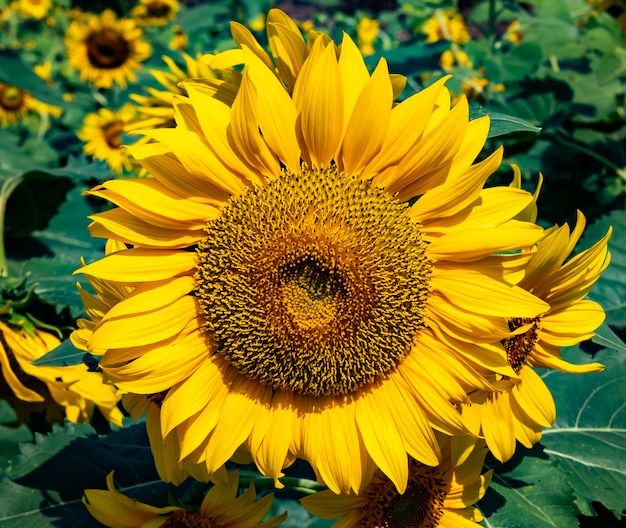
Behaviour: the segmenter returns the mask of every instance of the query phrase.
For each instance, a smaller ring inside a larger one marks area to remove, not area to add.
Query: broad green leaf
[[[613,331],[605,321],[595,332],[596,335],[592,338],[592,342],[602,346],[602,347],[622,352],[626,352],[626,344]]]
[[[279,526],[282,528],[326,528],[331,526],[337,521],[332,521],[316,518],[307,512],[298,501],[291,499],[284,499],[280,498],[280,494],[274,496],[275,497],[268,515],[274,516],[279,515],[287,511],[288,516],[285,522]]]
[[[190,33],[197,31],[210,29],[215,31],[215,27],[220,22],[224,23],[227,27],[227,23],[230,18],[230,11],[228,2],[213,2],[201,5],[182,11],[175,22],[182,27],[186,33]]]
[[[501,53],[493,56],[485,61],[486,74],[489,79],[506,84],[518,82],[535,72],[539,65],[542,59],[542,51],[540,46],[536,43],[528,43],[524,42],[515,46],[507,53]]]
[[[17,426],[15,423],[16,419],[16,415],[13,409],[8,402],[4,400],[0,400],[0,467],[2,467],[8,460],[19,453],[19,449],[18,444],[20,443],[32,441],[32,434],[28,427],[24,424]]]
[[[486,466],[495,469],[491,484],[484,498],[479,504],[485,518],[482,524],[489,528],[578,528],[577,509],[573,503],[572,487],[566,482],[565,476],[557,462],[549,460],[541,452],[538,446],[529,451],[518,445],[518,450],[514,458],[505,464],[501,464],[494,459],[487,460]]]
[[[606,371],[582,375],[572,375],[550,370],[542,376],[554,397],[557,409],[557,420],[552,428],[544,431],[541,443],[545,446],[545,453],[558,461],[574,491],[577,506],[584,515],[595,515],[591,503],[595,501],[601,502],[618,516],[625,508],[624,493],[626,483],[626,353],[605,349],[595,355],[593,359],[606,365]],[[564,350],[564,357],[574,363],[589,362],[589,355],[575,347]]]
[[[582,248],[589,247],[606,234],[609,226],[613,226],[613,233],[609,243],[609,249],[611,253],[611,263],[594,286],[589,297],[601,304],[607,315],[606,322],[614,327],[621,328],[626,327],[626,212],[618,210],[600,219],[587,228],[580,244]]]
[[[54,425],[52,432],[46,435],[37,434],[35,443],[20,445],[21,453],[10,461],[0,472],[0,477],[5,477],[0,484],[0,528],[42,528],[56,526],[79,526],[83,527],[100,526],[93,522],[80,500],[84,489],[106,489],[105,477],[114,469],[117,488],[135,498],[160,506],[167,505],[168,493],[178,495],[188,490],[188,485],[175,488],[162,483],[156,474],[145,430],[145,424],[137,424],[99,437],[90,425],[66,423],[64,427]]]

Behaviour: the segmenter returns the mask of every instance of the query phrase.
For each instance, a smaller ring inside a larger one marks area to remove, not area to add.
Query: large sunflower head
[[[136,165],[127,151],[122,146],[125,127],[134,117],[136,113],[134,106],[126,103],[120,110],[114,110],[103,108],[86,116],[82,128],[77,132],[77,136],[84,142],[83,151],[97,159],[104,160],[115,173],[132,170]]]
[[[240,84],[183,82],[187,95],[174,97],[176,127],[145,132],[155,142],[128,148],[153,178],[108,182],[90,192],[119,206],[93,216],[92,235],[121,241],[129,248],[80,269],[102,283],[137,284],[135,292],[115,305],[98,323],[85,345],[104,354],[100,363],[107,376],[122,389],[139,395],[167,392],[160,409],[164,437],[176,430],[183,462],[204,463],[212,473],[243,445],[262,472],[277,479],[296,456],[308,459],[320,479],[334,491],[361,491],[379,467],[401,492],[408,486],[408,455],[426,465],[437,466],[441,453],[432,428],[451,434],[467,431],[454,404],[468,400],[467,389],[490,386],[483,372],[514,376],[503,349],[493,342],[511,336],[506,317],[536,317],[549,309],[546,303],[506,280],[506,270],[522,261],[515,250],[533,245],[543,232],[537,225],[513,219],[534,200],[528,192],[506,187],[483,188],[486,179],[500,164],[501,150],[473,165],[488,134],[488,118],[468,122],[468,102],[462,98],[453,109],[443,80],[396,105],[393,89],[404,85],[389,73],[384,59],[370,75],[355,43],[346,35],[339,49],[325,34],[311,32],[307,43],[292,20],[276,9],[267,16],[271,58],[244,27],[233,23],[233,36],[243,49],[244,69]]]
[[[171,21],[175,19],[180,8],[178,0],[140,0],[139,4],[132,8],[130,13],[140,26],[164,26]]]
[[[412,459],[409,462],[409,479],[405,492],[400,494],[387,477],[378,473],[360,495],[337,495],[330,491],[323,491],[301,499],[303,506],[310,512],[323,519],[341,518],[334,526],[344,528],[395,528],[476,527],[483,517],[474,506],[484,495],[491,480],[492,471],[480,474],[487,451],[484,442],[478,442],[464,460],[453,464],[451,458],[451,438],[442,438],[442,462],[436,467],[426,466]]]
[[[135,72],[140,66],[142,62],[150,56],[151,48],[149,44],[142,40],[142,32],[133,20],[129,19],[118,18],[112,10],[106,10],[98,15],[87,15],[85,20],[75,20],[70,24],[66,37],[66,43],[70,66],[79,71],[81,80],[87,80],[98,88],[110,88],[114,82],[125,88],[128,81],[134,82],[135,78]]]

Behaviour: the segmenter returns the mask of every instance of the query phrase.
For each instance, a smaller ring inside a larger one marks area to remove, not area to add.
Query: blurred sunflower
[[[132,18],[136,20],[139,25],[144,26],[164,26],[169,22],[175,19],[176,15],[180,8],[178,0],[140,0],[140,3],[131,9],[130,14]]]
[[[382,59],[371,77],[355,44],[346,34],[340,49],[325,35],[314,33],[310,51],[295,24],[279,10],[269,11],[267,29],[280,77],[263,49],[234,23],[233,35],[243,48],[245,69],[232,106],[224,101],[223,92],[184,81],[188,96],[173,99],[177,127],[146,132],[155,143],[128,148],[153,178],[107,182],[90,193],[113,202],[118,208],[92,216],[91,235],[122,241],[130,247],[78,270],[103,282],[138,284],[134,293],[114,306],[95,327],[86,347],[103,355],[100,366],[120,389],[139,395],[167,391],[160,410],[163,436],[177,430],[183,463],[205,463],[211,474],[244,445],[262,472],[276,479],[297,456],[306,459],[333,492],[361,491],[379,467],[402,493],[408,482],[408,455],[427,465],[437,466],[441,454],[432,427],[452,435],[466,430],[453,403],[468,401],[464,385],[479,387],[487,383],[471,365],[514,377],[503,350],[491,343],[511,336],[506,317],[539,317],[549,305],[504,279],[504,269],[518,256],[495,254],[531,246],[544,232],[536,225],[512,219],[534,200],[530,193],[512,188],[483,188],[486,179],[500,165],[502,150],[473,165],[487,137],[490,122],[485,117],[468,122],[468,104],[464,98],[452,109],[444,80],[394,106],[392,80]]]
[[[556,228],[537,245],[525,269],[525,276],[518,285],[530,291],[550,305],[550,310],[540,316],[531,318],[517,317],[508,319],[508,326],[517,334],[502,341],[508,361],[517,376],[502,380],[503,391],[483,395],[485,402],[464,409],[464,413],[476,434],[481,428],[490,450],[500,461],[507,461],[514,453],[516,440],[529,448],[540,440],[542,427],[550,427],[555,420],[556,412],[553,399],[548,389],[532,367],[554,369],[570,373],[585,373],[601,371],[605,368],[599,362],[576,366],[563,360],[560,351],[561,347],[575,345],[592,337],[605,318],[603,308],[593,301],[584,299],[611,260],[607,247],[610,232],[593,246],[565,262],[581,236],[585,223],[584,216],[579,212],[576,226],[572,233],[567,225]]]
[[[358,42],[361,53],[365,56],[375,54],[375,49],[373,44],[378,36],[380,24],[378,20],[367,18],[369,17],[362,17],[359,21],[356,28]]]
[[[451,439],[441,437],[443,460],[438,467],[426,466],[410,458],[409,463],[409,480],[407,488],[403,494],[399,494],[391,482],[379,472],[360,495],[337,495],[328,490],[302,498],[301,503],[311,514],[324,519],[340,519],[333,526],[337,528],[376,528],[389,527],[432,528],[476,528],[483,516],[473,505],[483,497],[491,480],[492,470],[480,475],[487,450],[483,441],[476,445],[466,458],[455,466],[451,459]]]
[[[437,9],[431,17],[426,20],[423,27],[423,32],[427,35],[426,42],[437,42],[441,40],[447,40],[457,44],[463,44],[470,40],[470,36],[464,21],[463,17],[460,13],[450,10],[445,10]]]
[[[6,83],[0,82],[0,125],[3,127],[18,123],[27,117],[30,112],[34,112],[40,115],[47,114],[57,117],[61,114],[62,110],[60,107],[49,105],[33,98],[30,93],[20,88]]]
[[[136,118],[126,125],[125,130],[129,132],[152,128],[171,127],[175,126],[174,117],[173,99],[175,95],[187,95],[186,90],[180,83],[188,79],[203,79],[199,83],[207,85],[207,89],[218,90],[221,86],[226,92],[225,96],[231,103],[236,93],[236,88],[222,79],[227,79],[233,82],[238,81],[240,76],[231,67],[242,62],[241,53],[229,52],[215,55],[209,54],[194,59],[186,53],[180,53],[185,63],[185,68],[181,69],[172,58],[166,56],[162,57],[170,71],[154,70],[149,70],[152,75],[165,90],[160,90],[149,87],[143,88],[150,95],[131,94],[130,98],[138,104]]]
[[[83,151],[97,159],[105,160],[110,168],[118,174],[123,172],[132,170],[136,165],[127,150],[122,148],[122,139],[125,126],[136,116],[136,110],[132,104],[125,104],[121,109],[114,111],[110,109],[103,108],[94,113],[90,113],[85,117],[82,128],[77,132],[77,136],[84,142]]]
[[[270,509],[273,499],[273,494],[267,494],[257,501],[254,483],[241,495],[237,496],[239,485],[238,470],[229,474],[225,483],[217,483],[209,490],[202,503],[199,511],[191,511],[178,506],[156,507],[133,500],[115,490],[113,471],[106,477],[108,491],[91,489],[84,491],[83,502],[93,517],[107,527],[116,528],[199,527],[240,528],[273,528],[279,525],[285,520],[287,513],[273,517],[261,522]]]
[[[119,20],[112,10],[105,10],[99,15],[87,15],[86,20],[75,20],[70,24],[66,37],[67,52],[70,66],[79,71],[81,80],[86,80],[92,83],[96,88],[110,88],[114,82],[125,88],[128,81],[135,81],[135,72],[140,66],[142,62],[150,56],[151,48],[149,44],[142,40],[142,32],[134,20],[121,18]]]
[[[13,2],[11,6],[15,11],[28,18],[32,18],[40,20],[46,17],[52,6],[52,0],[18,0],[20,1]]]
[[[28,414],[35,412],[45,412],[45,419],[50,422],[63,421],[64,417],[74,422],[89,422],[96,406],[108,421],[118,426],[122,426],[122,412],[116,407],[119,400],[116,389],[112,386],[102,384],[102,373],[90,371],[86,364],[58,367],[33,365],[32,362],[60,345],[59,338],[34,326],[30,330],[0,321],[0,364],[1,368],[0,395],[11,403],[16,411],[18,422],[23,421]]]

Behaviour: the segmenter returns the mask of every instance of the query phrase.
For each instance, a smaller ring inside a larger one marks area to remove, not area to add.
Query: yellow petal
[[[296,24],[285,13],[278,9],[271,9],[268,13],[266,26],[268,42],[270,48],[280,75],[289,90],[293,90],[296,79],[308,54],[308,50],[305,42]]]

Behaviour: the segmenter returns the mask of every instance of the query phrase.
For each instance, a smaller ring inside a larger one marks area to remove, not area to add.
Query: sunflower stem
[[[279,480],[288,489],[309,495],[327,488],[313,480],[295,477],[283,477]],[[275,489],[274,479],[269,477],[264,477],[253,471],[240,470],[239,483],[239,488],[247,488],[252,482],[256,489]]]
[[[8,276],[8,270],[4,237],[4,229],[6,209],[9,197],[15,189],[23,180],[22,176],[14,176],[6,179],[2,184],[0,191],[0,277],[4,277]]]

